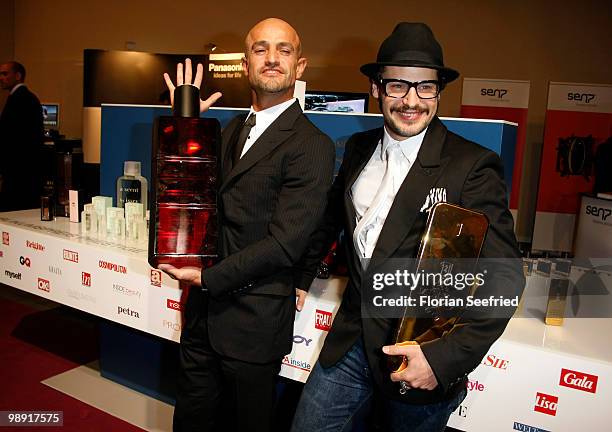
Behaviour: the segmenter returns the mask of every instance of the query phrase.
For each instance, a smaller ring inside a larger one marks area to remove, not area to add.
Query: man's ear
[[[307,59],[303,57],[300,57],[297,62],[296,69],[296,79],[300,79],[307,65]]]
[[[371,92],[372,96],[376,99],[379,99],[379,89],[377,83],[372,80],[370,80],[371,88]]]
[[[244,74],[248,77],[248,61],[246,57],[246,56],[242,58],[242,66]]]

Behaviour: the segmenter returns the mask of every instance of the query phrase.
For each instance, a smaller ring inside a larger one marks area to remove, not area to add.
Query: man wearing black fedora
[[[370,410],[380,414],[373,423],[386,431],[441,431],[466,394],[467,375],[479,364],[491,345],[503,332],[508,319],[463,317],[450,326],[439,329],[438,337],[408,346],[390,346],[396,320],[364,313],[364,299],[372,288],[373,271],[393,259],[410,259],[416,256],[430,208],[441,200],[484,213],[491,223],[480,257],[512,259],[487,280],[486,288],[493,290],[503,287],[505,294],[520,294],[524,284],[504,180],[501,160],[495,153],[449,132],[436,115],[441,91],[460,74],[444,65],[442,50],[429,27],[421,23],[399,23],[380,47],[376,62],[363,65],[360,71],[369,78],[373,97],[377,99],[384,118],[384,127],[355,134],[347,142],[343,162],[332,189],[323,223],[314,235],[297,282],[299,288],[307,288],[314,278],[317,264],[339,233],[344,229],[349,279],[341,305],[317,362],[302,393],[292,428],[292,432],[349,431]],[[390,374],[385,355],[405,356],[409,364],[402,372]],[[404,393],[398,392],[398,381],[404,382]]]

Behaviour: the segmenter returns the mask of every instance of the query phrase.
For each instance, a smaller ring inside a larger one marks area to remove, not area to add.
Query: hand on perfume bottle
[[[401,346],[396,345],[384,346],[382,349],[385,354],[392,355],[404,356],[408,359],[408,364],[406,368],[399,372],[391,373],[390,377],[392,381],[397,382],[403,381],[407,383],[409,387],[417,389],[432,390],[436,388],[438,384],[437,380],[426,358],[418,344],[412,344]]]
[[[304,306],[307,294],[307,291],[297,288],[296,289],[296,309],[298,312],[302,311],[303,307]]]
[[[201,286],[201,268],[193,267],[187,267],[177,268],[169,264],[158,264],[158,269],[163,271],[167,274],[174,279],[193,285]]]
[[[169,91],[172,105],[174,104],[174,91],[176,87],[184,84],[192,84],[192,66],[190,58],[186,58],[184,68],[182,63],[177,64],[176,86],[173,83],[168,73],[164,73],[163,76]],[[210,97],[205,100],[200,100],[200,112],[203,112],[209,109],[223,94],[219,92],[215,92]],[[201,86],[203,77],[203,67],[201,63],[197,64],[195,79],[193,81],[193,85],[201,90]]]

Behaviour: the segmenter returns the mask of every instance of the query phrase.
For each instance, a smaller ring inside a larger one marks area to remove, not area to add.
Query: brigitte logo
[[[317,309],[315,315],[315,328],[325,331],[329,331],[331,329],[332,321],[332,314],[333,313]]]
[[[38,278],[38,289],[43,291],[50,292],[50,282],[47,280],[40,278]]]
[[[35,242],[31,242],[26,240],[26,247],[34,249],[41,252],[45,250],[45,246],[42,245],[42,244]]]
[[[20,264],[25,266],[29,268],[31,266],[31,262],[30,258],[25,257],[21,256],[19,260]]]
[[[559,385],[591,393],[596,393],[598,380],[598,376],[576,371],[565,369],[562,368]]]
[[[160,270],[152,269],[151,268],[150,281],[151,285],[159,287],[161,287],[162,283],[162,275]]]
[[[2,243],[7,246],[10,245],[10,234],[7,232],[2,232]]]
[[[543,413],[552,416],[556,416],[558,403],[558,397],[538,392],[536,395],[536,402],[534,407],[534,411]]]

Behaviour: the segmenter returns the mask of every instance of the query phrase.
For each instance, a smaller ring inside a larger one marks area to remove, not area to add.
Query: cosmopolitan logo
[[[182,309],[182,305],[177,301],[169,299],[167,299],[167,308],[179,311],[183,310]]]
[[[131,289],[115,283],[113,283],[113,290],[129,297],[134,296],[140,297],[141,293],[137,290]]]
[[[287,366],[291,367],[308,372],[310,372],[311,368],[311,367],[310,363],[303,361],[295,359],[293,358],[288,355],[283,358],[283,359],[282,363]]]
[[[180,323],[172,322],[174,321],[163,320],[162,325],[164,327],[176,332],[180,332],[182,329],[182,327]]]
[[[333,317],[332,319],[332,314],[333,313],[317,309],[315,315],[315,328],[325,331],[329,331],[331,328]]]
[[[118,305],[117,312],[120,315],[127,315],[132,317],[139,318],[139,313],[136,311],[129,308],[126,308],[119,306]]]
[[[26,240],[26,247],[34,249],[41,252],[45,250],[45,248],[42,244],[35,242],[31,242]]]
[[[489,354],[482,360],[481,364],[483,365],[492,367],[498,369],[504,370],[508,370],[509,365],[510,361],[500,358],[493,354]]]
[[[596,95],[595,94],[585,93],[569,92],[567,95],[567,100],[570,101],[582,102],[588,104],[595,99]]]
[[[11,279],[14,279],[21,280],[22,276],[22,274],[21,273],[17,273],[7,270],[5,270],[5,276],[6,276]]]
[[[210,63],[209,64],[209,73],[210,71],[219,72],[242,72],[243,70],[242,65],[240,64],[218,65],[220,64]]]
[[[2,243],[7,246],[10,245],[10,234],[7,232],[2,232]]]
[[[536,402],[534,407],[534,411],[542,413],[553,416],[556,416],[558,403],[558,397],[538,392],[536,395]]]
[[[550,432],[547,430],[541,429],[541,428],[528,425],[517,422],[514,422],[513,429],[517,431],[526,432]]]
[[[159,287],[161,287],[162,281],[162,275],[160,270],[151,269],[150,281],[151,285]]]
[[[481,96],[487,96],[496,97],[499,99],[503,98],[508,92],[508,91],[509,90],[505,89],[481,88],[480,92]]]
[[[81,281],[81,282],[83,286],[91,287],[91,274],[86,272],[82,272]]]
[[[470,391],[477,391],[481,392],[485,390],[485,386],[478,381],[474,381],[468,380],[467,385],[467,390]]]
[[[587,205],[585,210],[587,215],[590,215],[595,216],[601,218],[602,221],[606,221],[608,217],[612,214],[612,209],[609,209],[601,207],[589,205]]]
[[[31,266],[31,262],[30,258],[25,257],[21,256],[19,260],[19,261],[21,265],[26,265],[24,266],[29,267]]]
[[[40,278],[38,278],[38,289],[43,291],[50,292],[50,282],[47,280]]]
[[[70,262],[78,263],[79,261],[79,256],[77,252],[65,249],[63,249],[63,259],[67,261],[72,261]]]
[[[48,268],[49,272],[53,274],[59,275],[60,276],[62,275],[62,271],[60,267],[49,265]]]
[[[562,369],[560,379],[559,385],[591,393],[596,393],[597,388],[598,376],[576,371],[566,369]]]
[[[99,260],[99,266],[100,268],[109,270],[124,274],[126,274],[127,270],[125,266],[119,265],[114,263],[108,262],[101,260]]]
[[[312,341],[312,339],[307,339],[306,337],[299,335],[294,335],[293,338],[293,343],[296,344],[300,344],[304,343],[307,347]]]

